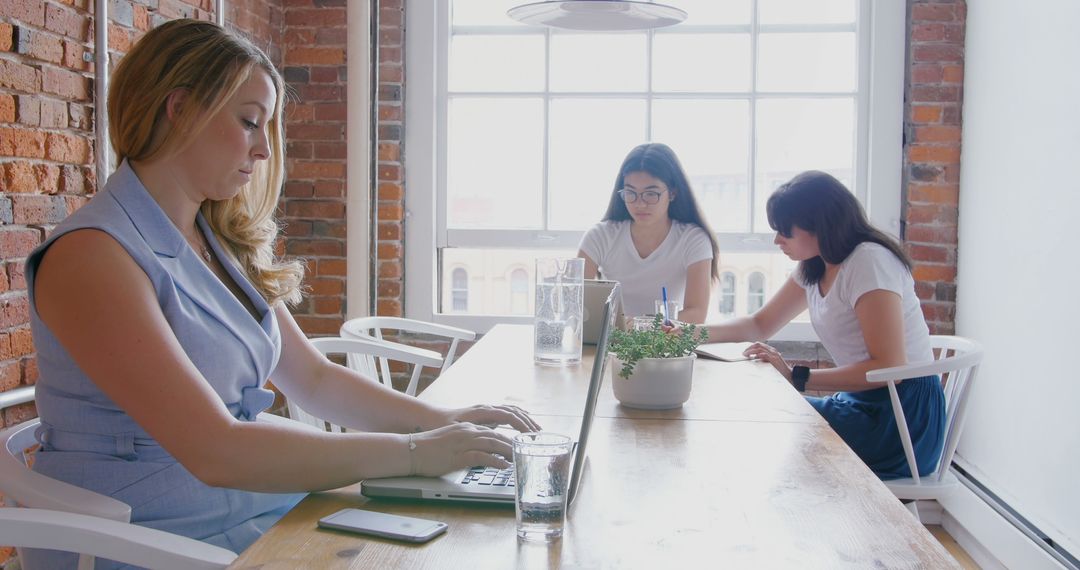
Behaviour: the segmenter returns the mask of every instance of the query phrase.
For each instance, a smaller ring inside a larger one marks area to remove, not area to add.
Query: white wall
[[[974,465],[978,478],[1075,555],[1080,555],[1080,376],[1080,299],[1080,233],[1080,46],[1080,3],[1075,0],[968,0],[968,7],[958,257],[957,333],[982,341],[988,352],[972,397],[970,416],[960,449],[963,460]]]

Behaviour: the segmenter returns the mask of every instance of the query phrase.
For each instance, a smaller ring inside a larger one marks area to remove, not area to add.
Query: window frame
[[[439,277],[440,249],[452,244],[463,247],[497,246],[524,249],[566,249],[574,252],[584,231],[449,229],[445,227],[446,166],[445,161],[447,92],[450,29],[449,4],[446,0],[421,0],[410,2],[406,14],[406,53],[405,144],[409,154],[405,166],[405,316],[485,332],[498,323],[531,323],[531,316],[467,315],[437,312],[441,289]],[[857,86],[866,96],[856,98],[856,189],[873,224],[895,236],[899,236],[901,205],[902,143],[906,16],[904,3],[857,0]],[[717,235],[721,252],[776,252],[769,234],[726,233]],[[809,322],[791,322],[772,338],[779,340],[818,340]],[[545,93],[546,99],[559,96]],[[543,158],[546,177],[547,157]],[[751,29],[756,25],[756,14]]]

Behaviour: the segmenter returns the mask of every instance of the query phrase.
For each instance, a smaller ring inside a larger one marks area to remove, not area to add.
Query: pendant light
[[[620,31],[652,29],[674,25],[686,19],[687,13],[681,9],[663,4],[633,0],[548,0],[519,5],[507,11],[507,15],[513,19],[529,25],[540,25],[563,29],[585,31]]]

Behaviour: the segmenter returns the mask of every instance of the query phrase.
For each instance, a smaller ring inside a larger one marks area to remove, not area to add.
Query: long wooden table
[[[569,510],[563,539],[549,546],[517,542],[512,507],[366,499],[357,485],[309,496],[236,560],[233,568],[647,568],[692,563],[696,566],[749,568],[957,568],[956,563],[814,411],[768,364],[715,362],[698,359],[691,400],[679,410],[635,411],[617,405],[606,377],[588,446],[588,458],[578,498]],[[419,397],[439,404],[514,403],[529,409],[546,430],[577,434],[592,357],[588,349],[581,365],[562,369],[533,366],[531,326],[500,325],[489,333]],[[448,533],[425,545],[412,545],[315,528],[317,519],[347,506],[440,520],[449,523]]]

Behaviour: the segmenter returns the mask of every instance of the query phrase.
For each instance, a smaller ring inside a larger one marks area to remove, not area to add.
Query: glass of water
[[[582,345],[584,271],[584,258],[563,259],[549,258],[536,259],[536,268],[534,338],[534,360],[540,364],[560,366],[578,363],[581,359]]]
[[[513,440],[513,458],[516,481],[516,499],[515,503],[517,536],[520,540],[546,542],[553,542],[561,538],[565,519],[570,462],[573,444],[568,436],[546,432],[535,432],[517,434]]]

